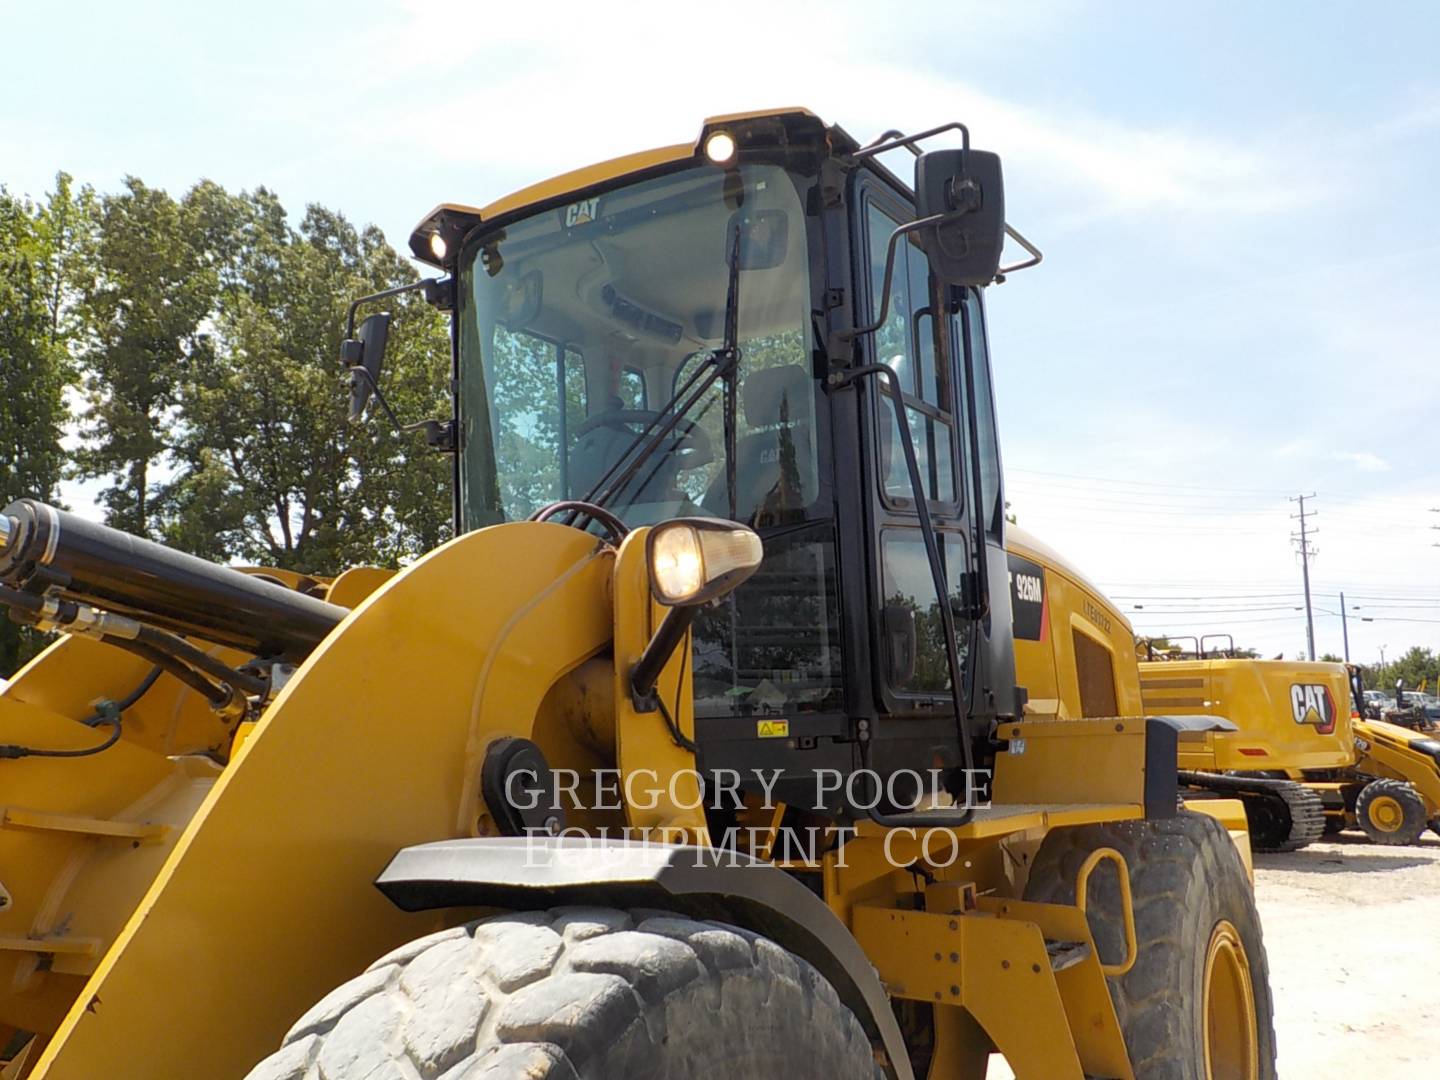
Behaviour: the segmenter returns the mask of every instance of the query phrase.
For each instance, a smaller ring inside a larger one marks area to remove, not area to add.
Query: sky
[[[482,204],[525,184],[597,159],[694,138],[705,115],[802,104],[864,140],[888,128],[915,130],[961,118],[976,144],[1003,155],[1009,220],[1045,251],[1045,263],[989,291],[990,329],[1009,502],[1020,523],[1064,553],[1146,633],[1233,633],[1238,643],[1293,657],[1306,649],[1293,496],[1312,493],[1316,651],[1341,653],[1340,592],[1345,592],[1351,657],[1367,662],[1440,641],[1440,344],[1440,219],[1435,192],[1440,156],[1440,4],[1303,2],[1158,4],[1138,2],[751,3],[453,4],[407,0],[219,5],[141,2],[52,5],[0,0],[0,184],[40,196],[59,168],[106,191],[132,173],[177,195],[203,176],[235,189],[269,186],[296,216],[313,200],[380,227],[398,249],[426,210],[443,200]]]

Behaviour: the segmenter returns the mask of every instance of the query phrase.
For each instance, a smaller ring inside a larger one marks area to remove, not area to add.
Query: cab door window
[[[942,603],[954,610],[962,598],[969,548],[963,533],[954,389],[941,336],[949,334],[949,316],[937,305],[928,262],[918,245],[903,236],[896,246],[889,307],[883,324],[872,337],[875,361],[890,367],[899,385],[925,497],[937,531],[937,545],[950,596],[938,597],[922,535],[893,400],[889,392],[876,392],[875,435],[880,512],[877,546],[879,588],[877,629],[884,668],[882,680],[892,707],[901,711],[944,709],[949,701],[949,664],[940,615]],[[865,196],[863,222],[867,251],[865,267],[872,323],[879,315],[890,238],[906,217],[873,189]],[[968,637],[962,634],[956,642],[962,663],[967,653]]]
[[[886,320],[874,336],[876,359],[894,370],[904,395],[906,411],[925,494],[930,501],[946,503],[958,502],[954,458],[954,421],[950,381],[944,364],[937,362],[937,322],[927,259],[908,235],[897,244],[890,302]],[[879,452],[883,494],[895,505],[909,505],[912,491],[891,398],[883,395],[880,411]],[[884,275],[890,236],[902,222],[872,200],[866,207],[871,305],[876,315],[883,296]]]

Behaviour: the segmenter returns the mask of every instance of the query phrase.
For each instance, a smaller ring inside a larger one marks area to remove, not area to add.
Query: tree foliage
[[[1430,693],[1440,692],[1440,655],[1428,648],[1420,646],[1413,646],[1397,658],[1390,659],[1382,669],[1379,664],[1360,666],[1366,689],[1379,689],[1392,694],[1397,679],[1402,680],[1406,689],[1416,689],[1422,686]]]
[[[75,191],[70,176],[57,174],[54,191],[39,203],[16,197],[0,186],[0,363],[5,377],[0,399],[0,506],[20,497],[54,500],[63,473],[65,454],[62,443],[67,416],[65,389],[73,375],[69,352],[78,331],[77,284],[81,255],[93,219],[94,197],[88,187]],[[9,672],[34,653],[41,638],[0,617],[0,673]]]
[[[395,431],[384,417],[348,426],[339,348],[351,299],[415,281],[415,272],[374,227],[358,228],[337,212],[312,204],[294,224],[276,195],[264,188],[236,194],[203,180],[178,199],[131,176],[117,192],[98,196],[61,173],[53,193],[39,203],[0,193],[0,503],[22,495],[57,502],[64,477],[92,483],[107,524],[216,560],[254,562],[325,575],[355,564],[395,566],[442,543],[450,528],[449,459],[426,451],[419,434]],[[448,413],[448,336],[441,315],[411,293],[387,303],[394,317],[381,381],[387,398],[404,422]],[[0,619],[0,674],[9,674],[34,649],[37,638]]]

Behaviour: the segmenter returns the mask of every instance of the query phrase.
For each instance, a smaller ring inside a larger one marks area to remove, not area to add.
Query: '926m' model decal
[[[1319,734],[1329,734],[1334,731],[1336,720],[1335,702],[1328,686],[1321,684],[1292,684],[1290,691],[1293,718],[1297,724],[1309,724],[1314,726]]]

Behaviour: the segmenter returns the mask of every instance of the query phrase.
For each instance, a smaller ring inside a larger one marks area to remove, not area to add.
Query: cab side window
[[[966,289],[962,311],[962,320],[957,329],[957,340],[963,342],[968,361],[973,367],[976,404],[981,503],[977,517],[991,539],[1001,540],[1003,533],[1003,513],[1002,478],[998,434],[995,417],[995,407],[982,302],[978,290]],[[961,390],[962,400],[966,388],[962,382]]]

